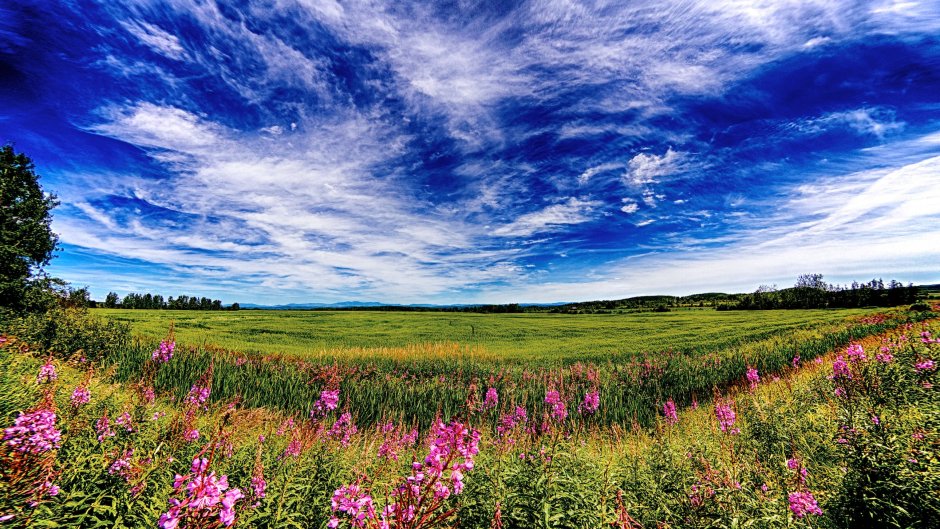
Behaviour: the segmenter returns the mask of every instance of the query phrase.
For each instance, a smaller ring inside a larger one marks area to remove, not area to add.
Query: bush
[[[57,307],[45,312],[28,314],[0,320],[0,331],[6,334],[15,336],[32,347],[45,351],[59,358],[66,358],[76,354],[80,354],[90,360],[96,360],[113,351],[126,348],[130,345],[130,328],[125,324],[91,316],[84,308]]]

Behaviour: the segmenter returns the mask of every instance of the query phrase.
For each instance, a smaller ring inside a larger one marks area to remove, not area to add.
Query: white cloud
[[[535,233],[557,229],[565,226],[583,223],[593,219],[593,210],[604,203],[600,201],[571,197],[565,202],[550,205],[541,210],[525,214],[515,219],[512,223],[501,226],[493,230],[492,234],[498,236],[529,236]]]
[[[624,178],[627,183],[635,185],[642,185],[658,182],[660,178],[671,175],[680,170],[680,163],[684,155],[669,148],[663,155],[640,153],[634,156],[628,163]]]
[[[621,201],[625,204],[621,207],[621,211],[627,214],[632,214],[638,211],[639,205],[633,199],[625,198]]]
[[[144,44],[160,54],[175,60],[181,60],[186,58],[186,51],[181,44],[179,38],[155,25],[141,21],[123,22],[122,26],[129,32],[136,37]]]

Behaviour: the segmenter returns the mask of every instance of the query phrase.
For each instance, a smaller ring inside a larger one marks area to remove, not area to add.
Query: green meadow
[[[145,342],[155,342],[165,337],[172,324],[178,343],[193,346],[212,346],[236,352],[287,355],[311,358],[325,356],[342,358],[344,350],[373,349],[380,357],[383,350],[430,344],[457,344],[471,349],[481,357],[502,360],[558,362],[604,361],[657,352],[706,353],[761,340],[792,335],[801,332],[821,332],[875,313],[877,309],[762,311],[736,311],[720,312],[708,309],[691,309],[665,313],[594,314],[580,315],[550,314],[486,314],[430,312],[296,311],[243,310],[239,312],[95,309],[94,314],[129,324],[133,333]]]

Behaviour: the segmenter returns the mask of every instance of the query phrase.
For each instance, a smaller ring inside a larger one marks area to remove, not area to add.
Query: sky
[[[801,273],[821,273],[833,284],[880,277],[918,283],[940,283],[940,1],[740,0],[629,2],[439,2],[295,0],[240,1],[24,1],[0,5],[0,139],[33,158],[44,188],[60,197],[52,222],[62,247],[47,270],[102,299],[108,291],[201,295],[229,302],[272,304],[355,300],[394,303],[488,303],[577,301],[657,294],[754,291],[760,284],[790,286]]]

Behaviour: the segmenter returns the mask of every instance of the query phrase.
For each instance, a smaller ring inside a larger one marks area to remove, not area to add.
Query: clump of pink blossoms
[[[55,366],[49,358],[41,367],[36,380],[37,384],[49,383],[57,380],[58,376]]]
[[[915,363],[914,367],[916,371],[921,372],[933,371],[936,366],[934,361],[930,359],[926,359],[919,362]]]
[[[850,362],[855,363],[861,362],[866,360],[867,358],[861,345],[857,344],[852,344],[846,349],[846,353]]]
[[[746,377],[750,387],[752,390],[756,388],[760,380],[760,378],[757,368],[749,367],[746,373]]]
[[[17,452],[27,454],[38,455],[60,447],[61,441],[61,433],[56,427],[56,413],[50,409],[42,408],[26,413],[20,412],[14,422],[14,426],[4,429],[3,439],[10,448]]]
[[[676,406],[673,400],[669,399],[664,403],[663,408],[663,413],[667,424],[674,425],[679,422]]]
[[[736,415],[731,405],[720,400],[716,402],[714,410],[717,421],[718,419],[720,431],[735,435],[740,433],[739,429],[734,427],[736,419]]]
[[[483,403],[483,409],[491,409],[495,408],[498,404],[499,400],[498,393],[496,388],[490,387],[487,391]]]
[[[794,492],[789,494],[789,506],[794,515],[798,518],[802,518],[809,514],[813,514],[819,516],[824,513],[819,506],[816,499],[811,492],[806,491],[804,492]]]
[[[568,414],[565,402],[562,400],[558,391],[551,390],[546,393],[545,403],[552,406],[551,415],[554,420],[561,422],[566,419]]]
[[[190,472],[187,476],[176,475],[174,482],[174,494],[181,497],[169,499],[170,509],[160,516],[158,525],[160,529],[175,529],[188,526],[190,521],[196,522],[217,517],[222,526],[232,526],[235,522],[235,503],[245,496],[239,488],[229,488],[227,475],[217,476],[215,472],[208,472],[209,460],[197,457],[193,461]]]
[[[85,385],[80,385],[75,388],[70,397],[70,402],[73,407],[77,408],[83,405],[88,403],[90,400],[90,393],[88,389]]]
[[[322,391],[319,398],[311,410],[310,415],[311,419],[320,419],[327,415],[330,411],[334,410],[338,407],[339,399],[339,389],[327,390]]]
[[[433,427],[429,443],[429,452],[423,462],[412,462],[411,474],[392,491],[392,501],[381,512],[377,511],[372,496],[355,483],[340,488],[335,491],[331,503],[333,515],[326,526],[331,529],[338,528],[341,515],[355,528],[383,528],[405,526],[416,521],[433,519],[442,522],[454,512],[443,512],[444,501],[452,495],[460,494],[464,490],[463,476],[474,468],[474,457],[479,451],[480,432],[466,428],[462,423],[456,421],[446,425],[440,422]]]
[[[165,340],[160,342],[158,347],[152,354],[152,359],[158,363],[167,363],[173,356],[175,348],[175,341],[167,341]]]
[[[579,406],[578,411],[583,415],[591,415],[597,412],[600,404],[599,393],[597,390],[592,390],[586,394],[583,401]]]
[[[340,416],[327,433],[327,436],[332,439],[340,441],[341,446],[345,447],[349,445],[352,436],[356,434],[358,430],[356,426],[353,422],[351,414],[349,412],[345,412]]]

